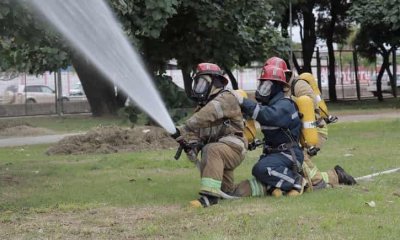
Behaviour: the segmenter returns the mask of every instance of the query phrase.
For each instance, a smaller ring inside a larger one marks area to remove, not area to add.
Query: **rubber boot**
[[[278,198],[282,196],[283,194],[281,189],[280,188],[276,188],[272,190],[271,195],[274,197]]]
[[[299,175],[299,176],[295,183],[298,187],[299,186],[301,187],[294,188],[286,193],[286,196],[293,197],[295,197],[303,194],[305,188],[307,184],[307,181],[303,177]]]
[[[339,184],[348,185],[353,185],[357,183],[355,179],[350,175],[347,173],[346,173],[344,169],[338,165],[337,164],[334,168],[338,176]]]
[[[219,199],[218,197],[207,195],[201,195],[201,197],[200,198],[196,200],[190,201],[190,206],[195,208],[208,207],[217,204]]]

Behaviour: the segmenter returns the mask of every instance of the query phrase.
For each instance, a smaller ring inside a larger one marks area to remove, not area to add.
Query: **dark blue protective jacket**
[[[296,108],[293,101],[284,97],[283,92],[279,92],[269,101],[268,105],[260,105],[248,99],[244,99],[242,110],[245,114],[251,116],[260,123],[264,138],[265,143],[264,152],[260,157],[259,161],[253,166],[252,173],[254,177],[268,187],[280,188],[284,191],[289,191],[293,189],[300,191],[302,188],[302,178],[299,174],[304,158],[303,152],[299,146],[299,139],[302,123],[300,119]]]
[[[285,98],[283,92],[279,92],[270,100],[268,105],[260,105],[253,101],[246,99],[245,98],[242,107],[243,112],[259,122],[264,136],[265,143],[267,146],[276,147],[283,143],[290,143],[294,142],[298,143],[302,124],[297,111],[294,102],[288,98]]]

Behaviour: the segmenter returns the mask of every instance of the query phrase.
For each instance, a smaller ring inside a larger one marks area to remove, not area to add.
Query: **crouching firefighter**
[[[196,207],[207,207],[211,205],[217,204],[220,198],[229,198],[234,189],[234,177],[233,173],[236,167],[238,167],[244,159],[247,148],[247,144],[243,133],[244,129],[243,118],[240,106],[234,92],[225,88],[228,83],[219,66],[211,63],[202,63],[197,66],[192,89],[193,98],[197,101],[198,105],[197,111],[187,120],[183,126],[177,128],[176,134],[170,135],[180,143],[192,143],[188,145],[195,146],[201,142],[203,146],[201,148],[188,148],[184,149],[188,154],[189,159],[194,159],[193,156],[200,152],[198,167],[200,171],[201,185],[199,193],[200,197],[196,200],[190,202],[191,206]]]
[[[285,75],[282,69],[272,66],[264,66],[258,82],[256,93],[256,99],[258,103],[248,99],[240,100],[243,112],[259,122],[264,138],[264,150],[259,160],[253,167],[252,172],[255,179],[247,180],[239,184],[236,188],[234,194],[238,196],[260,196],[268,194],[279,196],[283,193],[289,196],[297,196],[303,193],[306,182],[300,173],[303,160],[303,152],[299,145],[299,140],[302,124],[297,111],[295,105],[291,99],[285,98],[283,89],[287,84],[285,80]]]
[[[346,172],[338,165],[327,171],[322,172],[312,160],[312,159],[322,147],[326,141],[328,136],[328,129],[327,124],[333,123],[337,121],[337,117],[329,114],[328,109],[324,101],[321,97],[317,82],[312,74],[306,72],[297,77],[295,77],[293,72],[288,68],[286,62],[282,59],[278,57],[271,57],[265,63],[265,65],[272,65],[280,68],[285,72],[286,80],[290,87],[284,89],[287,97],[290,97],[295,100],[303,118],[302,118],[304,125],[303,130],[303,136],[308,135],[308,138],[301,138],[301,144],[304,149],[304,155],[303,170],[304,176],[308,179],[310,190],[314,189],[315,190],[324,188],[330,186],[335,186],[339,184],[352,185],[356,183],[353,177]],[[312,105],[306,97],[306,96],[312,100]],[[315,119],[312,116],[312,110],[314,110]],[[317,131],[317,139],[315,133],[315,128]]]

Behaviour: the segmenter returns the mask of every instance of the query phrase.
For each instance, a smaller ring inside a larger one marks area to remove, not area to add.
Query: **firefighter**
[[[219,199],[227,196],[234,191],[234,169],[239,166],[244,159],[247,148],[247,143],[243,134],[244,128],[242,112],[238,101],[233,91],[226,89],[228,82],[223,73],[218,65],[210,63],[201,63],[197,67],[193,80],[192,97],[198,103],[198,107],[195,113],[172,135],[179,143],[188,142],[196,142],[203,146],[194,151],[200,153],[198,164],[201,178],[200,197],[196,200],[191,201],[190,205],[194,207],[207,207],[218,203]],[[190,153],[188,157],[193,160],[193,154],[193,149],[184,149],[186,153]]]
[[[316,81],[312,74],[308,73],[303,73],[296,78],[294,76],[291,71],[287,67],[286,63],[283,59],[276,57],[272,57],[266,61],[265,65],[270,65],[279,67],[286,73],[286,80],[289,84],[290,87],[285,89],[286,96],[293,96],[297,98],[301,96],[308,96],[313,100],[317,126],[319,143],[316,147],[320,149],[327,139],[328,133],[327,124],[337,120],[335,116],[328,115],[326,106],[318,91],[313,90],[313,86],[318,89]],[[320,189],[329,186],[333,187],[339,184],[346,185],[352,185],[357,183],[352,176],[345,172],[343,168],[337,165],[332,169],[322,173],[310,159],[316,154],[306,150],[305,148],[304,155],[304,159],[303,170],[306,177],[311,184],[313,189]]]
[[[275,196],[281,195],[285,193],[289,196],[297,196],[303,193],[306,181],[299,173],[303,160],[303,152],[299,145],[299,139],[302,124],[295,106],[294,102],[290,99],[284,96],[283,88],[288,86],[285,79],[285,74],[281,68],[270,66],[265,66],[258,81],[256,93],[255,94],[257,102],[247,99],[239,99],[244,113],[259,122],[264,138],[264,149],[259,161],[253,166],[252,173],[255,179],[244,181],[237,187],[234,194],[240,196],[261,196],[266,194],[267,192]]]

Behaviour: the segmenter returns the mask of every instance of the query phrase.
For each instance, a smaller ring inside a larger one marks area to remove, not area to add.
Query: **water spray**
[[[72,0],[30,0],[32,6],[52,24],[72,45],[75,48],[82,53],[114,84],[121,89],[145,112],[155,121],[170,133],[175,133],[175,126],[167,110],[150,77],[144,68],[139,56],[133,48],[122,30],[108,5],[102,0],[86,0],[82,1]]]

